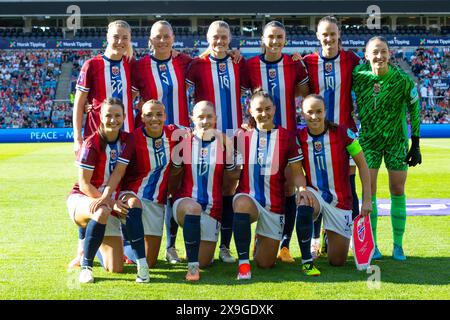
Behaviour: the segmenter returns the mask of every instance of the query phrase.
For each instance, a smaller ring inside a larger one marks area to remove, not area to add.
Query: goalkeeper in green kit
[[[374,240],[376,245],[377,211],[376,197],[378,172],[383,157],[388,171],[391,200],[391,218],[394,244],[393,251],[393,258],[402,261],[406,259],[403,249],[402,243],[406,222],[406,206],[405,185],[408,166],[415,166],[422,162],[419,144],[420,129],[419,97],[413,80],[401,69],[389,64],[390,56],[387,41],[382,37],[372,37],[366,45],[365,57],[368,63],[356,67],[353,72],[353,90],[356,95],[358,114],[360,121],[359,141],[361,145],[370,170],[371,180],[372,206],[372,212],[370,216]],[[412,144],[408,152],[408,131],[406,113],[409,112]],[[377,246],[373,259],[381,259],[382,256]]]

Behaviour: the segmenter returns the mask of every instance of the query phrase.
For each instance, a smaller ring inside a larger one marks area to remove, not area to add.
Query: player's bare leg
[[[199,254],[199,267],[203,269],[208,267],[212,265],[214,259],[214,255],[216,247],[216,242],[210,241],[202,241],[204,240],[200,241]]]
[[[149,267],[152,268],[156,265],[157,260],[161,244],[161,239],[163,239],[159,236],[146,235],[144,239],[145,243],[146,258]]]
[[[275,240],[258,234],[258,244],[255,256],[256,265],[261,268],[266,269],[274,267],[276,262],[278,249],[281,241]]]
[[[109,272],[118,273],[123,273],[123,241],[121,237],[115,236],[105,236],[103,240],[102,244],[99,250],[100,250],[102,256],[105,269]]]
[[[342,266],[346,263],[349,249],[350,239],[347,238],[333,231],[326,230],[328,238],[328,260],[331,266]]]

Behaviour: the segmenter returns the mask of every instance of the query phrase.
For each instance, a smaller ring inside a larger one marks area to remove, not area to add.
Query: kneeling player
[[[358,168],[363,190],[363,201],[361,209],[361,215],[365,216],[369,215],[372,209],[370,194],[370,179],[369,170],[361,148],[352,131],[325,120],[326,116],[324,99],[320,95],[312,94],[305,98],[302,105],[302,110],[307,126],[297,132],[304,158],[303,165],[307,179],[307,185],[300,188],[302,200],[298,209],[298,218],[297,223],[309,223],[313,222],[303,218],[313,213],[316,218],[321,213],[323,217],[324,228],[328,237],[328,259],[330,264],[334,266],[343,266],[347,259],[351,235],[352,211],[352,195],[350,183],[348,178],[349,170],[349,156],[352,156]],[[297,225],[297,234],[302,226]],[[300,247],[304,244],[299,240]]]
[[[285,217],[284,213],[285,209],[283,192],[286,179],[285,172],[292,174],[295,185],[299,186],[306,183],[302,172],[301,163],[302,156],[295,141],[295,136],[285,129],[274,124],[275,105],[271,97],[267,92],[260,90],[254,93],[250,101],[250,106],[249,110],[256,123],[256,128],[245,132],[241,131],[237,137],[238,157],[237,164],[243,164],[238,186],[237,193],[234,198],[233,208],[235,213],[233,224],[233,229],[237,251],[239,256],[239,269],[237,279],[250,279],[249,249],[251,238],[251,223],[257,221],[256,232],[258,236],[254,258],[258,266],[262,268],[271,268],[275,264],[279,245],[282,238]],[[309,238],[308,246],[302,249],[302,256],[305,260],[305,268],[316,271],[311,258]],[[312,231],[312,223],[304,227]],[[291,170],[285,170],[289,165]]]
[[[136,129],[132,134],[119,158],[118,163],[103,194],[103,199],[109,199],[111,191],[115,189],[122,178],[120,198],[125,204],[124,210],[128,212],[127,219],[127,230],[134,253],[137,258],[138,272],[137,282],[150,282],[148,267],[155,266],[159,251],[163,232],[164,214],[164,206],[166,202],[170,167],[170,157],[172,149],[175,143],[172,138],[172,134],[178,128],[173,125],[164,125],[166,118],[165,107],[159,100],[149,100],[142,107],[142,126]]]
[[[81,263],[81,271],[79,281],[83,283],[90,283],[94,281],[92,269],[94,258],[99,247],[103,257],[104,266],[107,270],[113,272],[123,272],[123,251],[119,218],[111,216],[111,206],[103,205],[93,209],[93,204],[101,195],[109,176],[115,167],[118,156],[128,135],[120,130],[124,121],[124,107],[121,101],[110,97],[102,103],[100,115],[101,121],[98,131],[85,140],[77,156],[77,163],[79,167],[79,176],[78,181],[74,186],[67,200],[68,211],[73,221],[80,227],[86,229],[86,236],[84,242],[84,256]]]
[[[188,262],[188,271],[186,275],[186,281],[198,281],[200,277],[199,269],[211,265],[213,259],[221,223],[222,199],[222,184],[225,174],[232,174],[235,167],[233,162],[225,164],[227,159],[234,160],[232,156],[232,148],[225,148],[226,139],[224,134],[215,129],[217,118],[213,104],[207,101],[200,101],[194,106],[192,118],[195,128],[192,136],[184,140],[182,149],[183,155],[182,159],[172,159],[175,167],[183,167],[184,176],[182,185],[174,194],[173,214],[176,222],[183,228],[183,232]],[[227,157],[226,150],[231,151],[231,157]]]

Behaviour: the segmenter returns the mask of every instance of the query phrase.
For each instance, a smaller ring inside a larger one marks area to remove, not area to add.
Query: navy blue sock
[[[174,219],[173,214],[172,207],[169,200],[167,203],[165,207],[165,222],[166,229],[165,227],[166,233],[166,249],[168,249],[172,247],[175,247],[177,234],[178,230],[178,225]]]
[[[199,261],[198,254],[199,256],[199,250],[201,238],[201,234],[200,215],[192,215],[186,214],[183,227],[183,233],[185,244],[187,258],[190,263]]]
[[[82,266],[86,266],[93,267],[93,261],[98,250],[103,240],[105,232],[106,226],[105,224],[101,224],[94,220],[90,220],[86,228],[86,232],[84,246],[84,256],[82,262]]]
[[[171,217],[170,222],[170,232],[169,247],[175,247],[178,228],[179,227],[177,223],[173,217]]]
[[[126,231],[130,242],[136,257],[139,259],[145,258],[145,252],[144,231],[142,219],[142,208],[130,208],[127,215],[126,220]]]
[[[296,204],[295,195],[284,198],[286,199],[285,200],[285,222],[283,232],[283,236],[282,241],[280,247],[284,247],[289,248],[290,240],[292,236],[293,230],[295,225],[296,211]]]
[[[321,212],[315,221],[314,220],[313,227],[313,238],[317,239],[320,238],[321,232],[322,216]]]
[[[78,229],[78,239],[82,240],[85,239],[86,233],[86,228],[83,228],[79,226]]]
[[[353,220],[358,216],[360,212],[359,207],[359,202],[358,195],[356,191],[355,176],[355,174],[349,176],[350,180],[351,190],[353,199],[352,210],[352,220]]]
[[[313,207],[301,205],[297,210],[297,219],[296,228],[298,241],[300,248],[302,256],[302,261],[312,260],[311,249],[311,240],[313,224],[313,211],[314,211]]]
[[[224,246],[229,249],[232,236],[233,226],[233,214],[234,216],[232,202],[233,204],[233,196],[223,196],[223,209],[222,213],[221,236],[221,240],[220,247]]]
[[[251,232],[250,215],[248,214],[235,212],[233,222],[233,230],[236,248],[238,253],[239,260],[249,260],[249,254],[251,239]]]

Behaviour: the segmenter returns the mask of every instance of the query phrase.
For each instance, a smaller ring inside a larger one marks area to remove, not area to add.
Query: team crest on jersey
[[[110,158],[113,162],[114,161],[117,159],[117,151],[115,149],[111,149],[110,154]]]
[[[332,63],[328,62],[325,64],[325,69],[327,73],[331,73],[333,71],[333,67]]]
[[[161,64],[159,65],[159,69],[161,72],[165,72],[167,70],[167,66],[165,64]]]
[[[272,80],[273,79],[275,78],[277,74],[277,70],[274,68],[270,68],[268,74],[269,72],[269,76]]]
[[[114,76],[118,76],[120,72],[120,70],[118,66],[112,66],[112,73]]]
[[[226,63],[219,63],[219,64],[218,66],[220,71],[222,72],[226,71]]]
[[[375,83],[374,85],[374,89],[373,90],[375,94],[376,92],[376,94],[380,92],[381,90],[380,84],[379,83]]]
[[[364,242],[363,241],[365,237],[365,228],[364,219],[360,219],[357,224],[357,232],[358,238],[360,242]]]
[[[315,151],[320,152],[322,151],[322,145],[321,141],[314,141],[314,147]]]
[[[158,139],[156,140],[155,141],[155,147],[156,149],[160,149],[162,145],[162,139]]]

